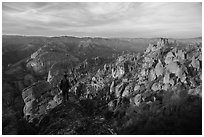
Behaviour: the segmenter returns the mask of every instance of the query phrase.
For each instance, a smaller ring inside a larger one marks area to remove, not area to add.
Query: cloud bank
[[[160,3],[156,2],[152,3],[148,2],[144,3],[136,2],[128,3],[124,2],[108,3],[97,3],[89,2],[85,3],[73,2],[75,3],[67,2],[68,3],[61,2],[55,3],[51,2],[47,3],[39,2],[37,3],[3,2],[2,7],[2,23],[3,34],[37,35],[54,36],[65,35],[80,36],[80,37],[84,36],[113,37],[161,37],[159,36],[168,37],[177,37],[181,38],[192,37],[197,37],[202,35],[202,3],[177,3],[179,2],[171,3]]]

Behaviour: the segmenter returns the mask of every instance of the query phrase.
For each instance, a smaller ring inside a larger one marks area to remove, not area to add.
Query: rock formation
[[[145,128],[147,129],[147,134],[167,134],[179,134],[184,132],[178,129],[174,130],[174,128],[179,128],[186,129],[182,125],[186,122],[188,127],[194,126],[200,128],[200,121],[195,120],[201,118],[201,104],[200,100],[202,97],[202,79],[201,75],[202,71],[201,45],[192,45],[191,49],[187,48],[172,46],[168,41],[168,39],[162,39],[156,44],[149,44],[149,46],[144,53],[132,54],[123,54],[114,61],[110,61],[106,63],[102,63],[101,67],[94,67],[100,65],[101,60],[99,57],[92,60],[87,60],[73,68],[73,74],[78,77],[77,82],[73,86],[70,92],[73,93],[78,100],[90,99],[91,100],[97,100],[97,110],[105,105],[108,111],[106,115],[107,118],[113,116],[116,122],[117,132],[122,134],[128,131],[128,128],[135,128],[137,129],[131,132],[135,134],[144,134]],[[37,118],[38,120],[43,118],[49,111],[61,104],[60,93],[56,88],[54,90],[53,81],[56,83],[60,80],[61,74],[57,72],[60,67],[56,67],[54,70],[50,69],[47,81],[38,82],[23,90],[22,95],[25,103],[24,112],[30,122]],[[173,124],[177,121],[179,125],[170,127],[165,122],[171,118],[175,120]],[[158,126],[154,129],[151,122],[160,122]],[[191,129],[189,132],[196,133],[202,129]],[[190,126],[188,117],[192,117],[194,123]],[[142,127],[136,128],[143,119],[143,127]],[[179,116],[184,114],[186,114],[183,118]],[[153,121],[151,121],[149,117],[153,117]],[[196,114],[194,116],[194,110]]]

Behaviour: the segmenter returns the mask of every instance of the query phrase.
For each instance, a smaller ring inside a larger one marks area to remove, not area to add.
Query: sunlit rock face
[[[49,83],[50,82],[44,81],[40,81],[35,83],[34,84],[27,88],[22,91],[22,97],[24,101],[25,104],[24,109],[24,115],[26,119],[30,122],[33,122],[34,119],[38,119],[38,120],[47,113],[48,110],[53,108],[60,104],[62,100],[60,93],[61,92],[57,89],[53,89]]]
[[[168,43],[165,44],[164,40],[162,41],[157,43],[157,45],[152,45],[150,44],[146,51],[144,55],[144,61],[143,68],[141,71],[141,75],[140,82],[147,77],[149,77],[149,80],[152,81],[158,79],[160,76],[163,81],[153,84],[153,88],[152,88],[154,91],[161,90],[161,89],[168,90],[169,87],[170,89],[170,85],[173,86],[180,82],[184,84],[188,83],[188,79],[187,75],[189,75],[189,67],[194,67],[194,72],[196,71],[195,70],[200,68],[199,63],[199,56],[201,56],[201,51],[199,54],[199,49],[196,50],[198,51],[194,51],[196,56],[197,56],[197,61],[195,61],[195,56],[191,57],[193,59],[187,58],[187,52],[189,52],[188,49],[180,49],[169,47]],[[193,65],[191,65],[195,62],[193,61],[197,62]],[[200,71],[196,74],[199,75]]]

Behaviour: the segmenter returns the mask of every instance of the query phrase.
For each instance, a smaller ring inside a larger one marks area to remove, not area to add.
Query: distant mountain
[[[177,41],[182,43],[189,44],[202,43],[202,37],[196,37],[196,38],[182,39],[176,39]]]
[[[120,38],[121,40],[128,41],[135,44],[137,47],[142,49],[143,50],[147,48],[149,43],[156,43],[162,38]],[[175,42],[175,41],[179,43],[188,44],[193,44],[202,42],[202,37],[197,37],[195,38],[187,38],[183,39],[169,38],[168,39],[169,42]]]
[[[7,65],[15,63],[29,56],[39,48],[45,44],[47,39],[46,37],[40,37],[22,36],[17,36],[3,35],[2,38],[2,63],[4,67],[7,67]]]
[[[59,49],[69,53],[73,55],[81,60],[88,58],[99,56],[106,57],[111,56],[114,54],[118,54],[125,51],[139,52],[144,51],[147,47],[149,43],[155,43],[161,38],[109,38],[111,39],[105,38],[98,38],[82,37],[82,38],[66,36],[56,37],[29,36],[7,35],[3,35],[2,38],[2,56],[3,62],[2,64],[4,68],[8,67],[8,65],[14,64],[23,59],[27,58],[41,47],[45,45],[50,45],[55,47],[55,49],[59,50]],[[181,45],[192,44],[198,43],[202,42],[202,37],[196,37],[198,38],[180,39],[175,39],[171,38],[170,37],[169,42],[176,42]]]

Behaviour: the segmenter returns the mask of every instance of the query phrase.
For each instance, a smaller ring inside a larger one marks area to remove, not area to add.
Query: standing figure
[[[67,73],[65,73],[63,78],[60,83],[60,88],[62,91],[63,98],[63,102],[67,102],[69,98],[68,92],[71,86],[69,80],[67,78]]]

